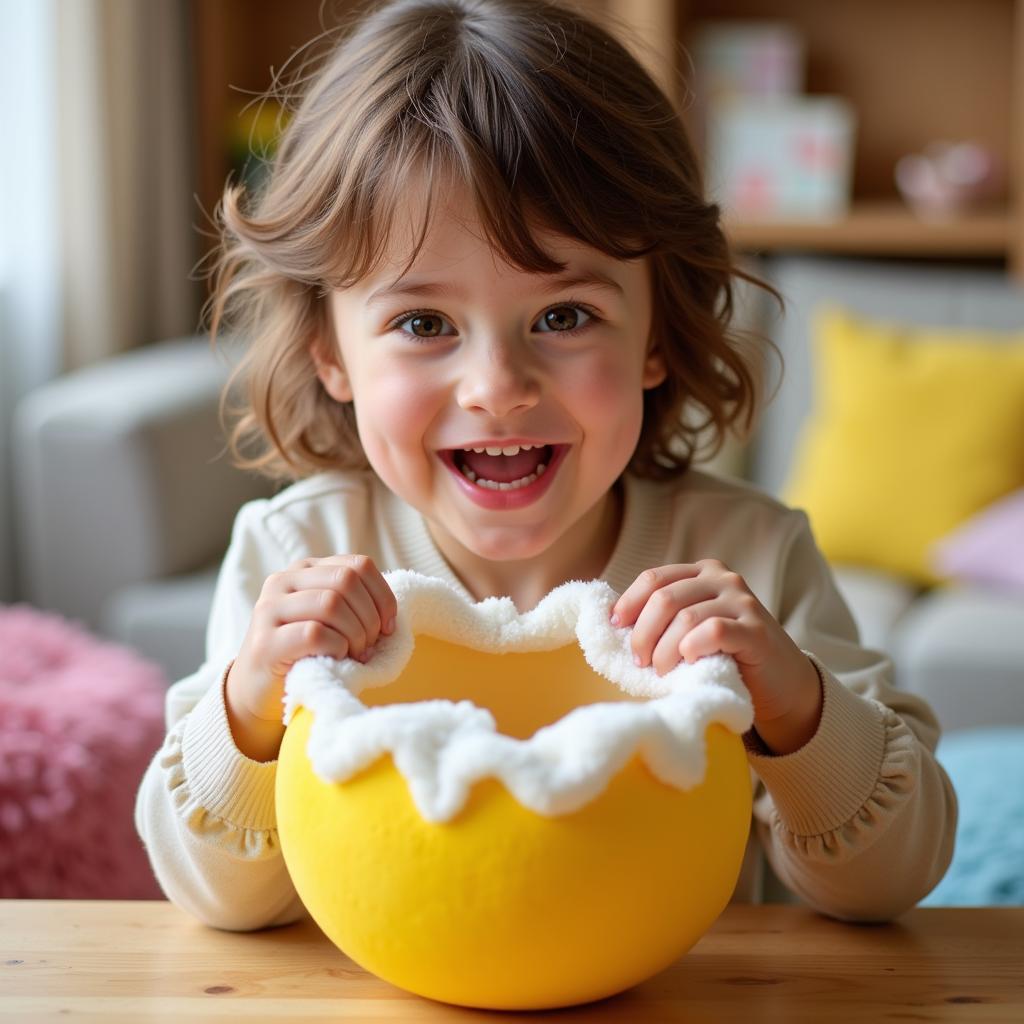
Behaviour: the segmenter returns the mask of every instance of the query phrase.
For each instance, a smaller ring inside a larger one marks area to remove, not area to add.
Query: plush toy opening
[[[365,664],[322,657],[301,659],[286,678],[283,721],[288,724],[299,707],[313,712],[306,752],[316,774],[325,782],[345,782],[389,752],[425,820],[447,821],[460,810],[477,780],[498,778],[523,806],[543,816],[573,813],[604,790],[610,777],[635,753],[661,782],[685,790],[702,783],[706,766],[705,733],[713,722],[739,734],[750,728],[754,710],[734,659],[722,654],[678,665],[664,677],[634,664],[627,630],[611,627],[608,615],[617,594],[603,581],[570,581],[550,592],[534,610],[520,616],[510,598],[492,598],[473,604],[442,580],[398,569],[385,577],[399,599],[400,614],[396,632],[378,645],[377,654]]]
[[[516,739],[528,739],[539,729],[558,720],[578,706],[615,701],[646,702],[647,698],[632,696],[590,668],[577,642],[549,651],[495,653],[475,650],[423,634],[416,637],[414,653],[399,679],[384,686],[365,688],[358,697],[368,707],[441,699],[456,701],[466,700],[493,713],[498,732]]]

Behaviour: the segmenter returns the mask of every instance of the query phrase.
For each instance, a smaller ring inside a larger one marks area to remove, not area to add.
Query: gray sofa
[[[14,434],[20,598],[81,622],[90,629],[132,645],[163,666],[171,681],[195,670],[204,655],[205,629],[217,568],[228,543],[233,516],[243,502],[272,493],[272,487],[262,478],[231,467],[218,419],[218,397],[238,350],[229,345],[217,356],[206,339],[193,337],[164,341],[64,376],[29,394],[15,410]]]
[[[1004,271],[798,256],[775,258],[761,268],[787,300],[787,315],[780,320],[766,301],[755,314],[781,350],[787,365],[777,397],[767,408],[744,463],[744,475],[777,495],[786,477],[799,429],[810,411],[812,402],[811,314],[823,300],[832,300],[866,316],[931,326],[969,326],[1009,332],[1024,332],[1024,289],[1009,281]],[[986,588],[956,585],[922,589],[904,579],[853,565],[834,566],[836,579],[857,621],[863,643],[892,655],[898,685],[928,698],[946,731],[993,725],[1024,724],[1024,594],[1012,596]]]
[[[241,502],[273,492],[266,480],[231,468],[217,424],[217,396],[228,369],[203,339],[177,339],[136,351],[55,381],[27,397],[16,412],[15,443],[23,599],[81,620],[91,628],[135,647],[162,664],[172,680],[189,673],[202,661],[206,620],[217,566],[227,543],[234,514]],[[1001,273],[795,257],[768,261],[758,268],[776,283],[789,301],[789,315],[779,323],[755,292],[745,296],[746,313],[771,333],[786,355],[787,373],[779,395],[766,411],[757,438],[745,451],[733,449],[710,468],[742,474],[775,494],[782,484],[797,432],[811,405],[808,318],[818,299],[832,298],[864,313],[929,324],[969,324],[1010,329],[1024,326],[1024,294]],[[921,592],[907,581],[854,566],[835,566],[835,574],[867,644],[893,656],[898,684],[931,700],[946,731],[992,724],[1024,723],[1024,599],[970,587],[943,587]]]

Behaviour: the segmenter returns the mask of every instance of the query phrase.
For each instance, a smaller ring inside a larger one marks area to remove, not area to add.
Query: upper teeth
[[[504,455],[507,456],[513,456],[517,454],[521,451],[528,451],[534,448],[545,447],[538,445],[522,445],[524,446],[496,447],[462,449],[465,451],[472,451],[476,453],[486,453],[492,456]]]

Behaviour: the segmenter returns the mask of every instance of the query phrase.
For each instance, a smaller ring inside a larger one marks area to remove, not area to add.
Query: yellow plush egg
[[[628,633],[607,623],[616,593],[602,581],[568,583],[554,590],[533,611],[519,616],[509,598],[471,604],[445,582],[405,571],[385,576],[399,600],[399,625],[368,665],[320,658],[299,662],[286,680],[286,731],[277,766],[277,818],[283,854],[296,890],[325,935],[362,967],[408,991],[446,1002],[482,1008],[527,1010],[571,1005],[613,995],[661,971],[693,945],[726,906],[739,874],[750,822],[751,782],[740,734],[750,726],[753,711],[733,659],[717,655],[664,675],[633,666]]]

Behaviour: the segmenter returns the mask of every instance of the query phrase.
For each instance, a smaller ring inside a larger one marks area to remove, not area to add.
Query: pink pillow
[[[163,707],[167,681],[162,670],[130,649],[93,635],[80,624],[24,604],[0,606],[0,898],[33,899],[159,899],[163,896],[134,825],[134,802],[144,771],[164,740]]]
[[[934,545],[931,552],[932,565],[938,574],[959,582],[989,584],[1024,591],[1024,488],[1020,488],[985,508]]]

